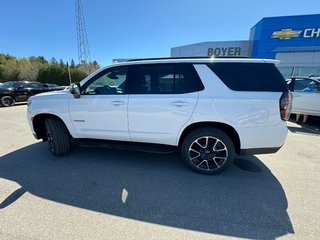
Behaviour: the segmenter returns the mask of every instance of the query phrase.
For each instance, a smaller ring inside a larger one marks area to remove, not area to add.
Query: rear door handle
[[[124,105],[124,101],[113,101],[110,103],[114,106],[117,106]]]
[[[177,107],[187,106],[190,104],[188,102],[180,101],[174,101],[176,102],[172,102],[172,106],[173,105]]]

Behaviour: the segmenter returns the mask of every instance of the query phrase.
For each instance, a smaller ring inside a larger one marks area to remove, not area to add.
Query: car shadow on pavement
[[[67,155],[57,158],[51,155],[44,143],[36,143],[5,155],[0,158],[0,177],[19,183],[23,187],[3,201],[2,207],[9,207],[14,204],[25,191],[42,198],[98,212],[161,225],[203,232],[238,237],[258,239],[272,239],[294,232],[287,210],[288,205],[285,193],[280,183],[268,168],[255,156],[237,158],[234,165],[224,172],[216,176],[207,176],[195,173],[189,170],[179,158],[179,153],[164,155],[127,151],[75,147],[74,151]]]
[[[320,133],[320,117],[313,116],[309,116],[308,121],[305,125],[305,123],[296,123],[295,120],[294,116],[291,116],[290,120],[290,125],[288,125],[288,128],[291,132],[296,133],[306,134],[313,135],[319,135]]]
[[[288,130],[293,133],[297,133],[311,135],[320,135],[320,131],[318,131],[305,127],[298,127],[288,126]]]

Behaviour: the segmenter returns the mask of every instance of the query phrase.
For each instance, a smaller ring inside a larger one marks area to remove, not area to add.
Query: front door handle
[[[110,103],[114,106],[117,106],[124,105],[124,101],[113,101]]]
[[[189,103],[188,102],[180,101],[174,101],[176,102],[172,102],[172,106],[173,105],[177,107],[180,107],[189,105]]]

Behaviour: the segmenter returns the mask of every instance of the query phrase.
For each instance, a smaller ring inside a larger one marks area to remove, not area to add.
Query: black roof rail
[[[168,57],[150,58],[144,58],[130,59],[126,61],[130,62],[139,61],[158,60],[170,60],[189,59],[205,59],[209,60],[213,58],[239,58],[250,59],[250,57],[234,56],[225,56],[213,57],[205,56],[207,57],[202,56],[196,57],[197,56],[193,56],[191,57]]]

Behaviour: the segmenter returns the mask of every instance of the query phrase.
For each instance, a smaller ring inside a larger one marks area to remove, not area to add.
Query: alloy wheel
[[[47,131],[47,139],[49,146],[51,152],[54,153],[55,153],[55,148],[53,140],[53,137],[51,132],[48,128]]]
[[[205,136],[198,138],[194,141],[190,145],[188,154],[190,162],[197,168],[203,170],[214,170],[220,168],[224,165],[227,160],[228,156],[228,150],[225,144],[220,139],[210,136]]]
[[[2,100],[3,105],[7,107],[11,106],[13,102],[11,98],[9,97],[4,97]]]

